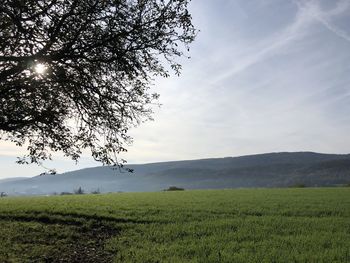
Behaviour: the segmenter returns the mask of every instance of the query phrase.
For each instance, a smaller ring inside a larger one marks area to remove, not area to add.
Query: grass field
[[[18,198],[0,198],[0,262],[328,262],[350,262],[350,188],[306,188],[304,189],[253,189],[143,193],[122,193],[114,194]]]

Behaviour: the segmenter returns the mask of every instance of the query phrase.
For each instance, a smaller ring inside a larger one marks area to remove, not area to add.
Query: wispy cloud
[[[319,2],[315,0],[305,2],[297,2],[300,9],[305,10],[305,13],[319,22],[332,32],[345,40],[350,42],[350,35],[346,31],[341,29],[331,22],[332,18],[343,14],[350,9],[350,1],[346,0],[338,1],[333,9],[325,11],[321,7]]]
[[[217,77],[213,82],[218,82],[228,78],[230,78],[245,70],[251,66],[264,60],[272,56],[281,51],[282,49],[305,36],[310,26],[316,22],[320,22],[327,28],[338,36],[350,42],[350,36],[343,30],[331,23],[331,18],[345,13],[350,7],[350,1],[346,0],[337,2],[336,6],[333,9],[325,11],[321,9],[320,4],[317,0],[313,0],[311,1],[294,1],[298,8],[293,22],[281,31],[267,38],[262,40],[249,50],[249,53],[245,56],[238,58],[234,58],[235,64],[226,71]]]
[[[289,25],[280,32],[274,34],[274,35],[262,40],[253,47],[245,57],[242,57],[237,60],[237,58],[234,59],[235,63],[231,68],[222,74],[216,79],[213,81],[217,82],[233,76],[243,71],[249,67],[253,65],[278,52],[281,48],[286,46],[293,41],[297,40],[299,38],[303,35],[303,29],[311,22],[311,18],[307,9],[305,8],[299,8],[295,16],[293,23]]]

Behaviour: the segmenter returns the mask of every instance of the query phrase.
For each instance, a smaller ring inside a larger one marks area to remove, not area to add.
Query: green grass
[[[0,262],[328,262],[350,262],[350,188],[305,188],[303,189],[256,189],[138,193],[20,198],[0,198]]]

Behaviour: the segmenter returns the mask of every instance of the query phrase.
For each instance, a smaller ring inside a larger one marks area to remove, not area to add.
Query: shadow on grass
[[[37,223],[45,226],[39,231],[44,231],[40,234],[40,239],[46,238],[47,244],[51,244],[52,247],[43,251],[42,255],[30,255],[26,255],[26,262],[84,262],[88,263],[97,262],[112,262],[113,258],[117,251],[108,251],[105,247],[107,240],[119,234],[121,230],[121,224],[149,224],[153,222],[149,221],[129,219],[125,218],[117,218],[94,214],[67,213],[61,212],[29,211],[31,212],[0,214],[0,221],[6,221],[11,223]],[[29,227],[23,240],[14,241],[20,243],[30,244],[31,248],[35,248],[43,241],[38,239],[38,230],[30,230]],[[63,236],[56,232],[57,227],[61,228],[68,232],[68,236]],[[21,251],[14,251],[15,254],[21,253]],[[48,232],[54,232],[49,234]]]
[[[32,211],[28,213],[6,214],[0,214],[0,220],[14,221],[29,222],[35,222],[47,224],[58,224],[79,226],[83,225],[85,222],[90,221],[109,223],[122,224],[149,224],[153,221],[142,220],[138,220],[123,218],[118,218],[105,216],[101,216],[96,214],[91,215],[87,214],[56,212]]]

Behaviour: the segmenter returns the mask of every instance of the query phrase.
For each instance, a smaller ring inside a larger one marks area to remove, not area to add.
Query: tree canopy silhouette
[[[152,104],[158,100],[158,94],[151,94],[149,88],[153,78],[157,76],[168,77],[172,68],[177,75],[182,67],[175,59],[187,53],[188,45],[194,40],[196,32],[187,8],[189,0],[49,0],[3,0],[0,7],[0,134],[2,140],[9,140],[20,146],[26,146],[29,153],[18,161],[39,163],[43,160],[50,159],[52,152],[60,151],[74,160],[78,160],[83,149],[90,149],[94,159],[108,165],[118,164],[117,155],[125,149],[132,139],[128,134],[129,129],[143,121],[150,119],[152,114]]]

